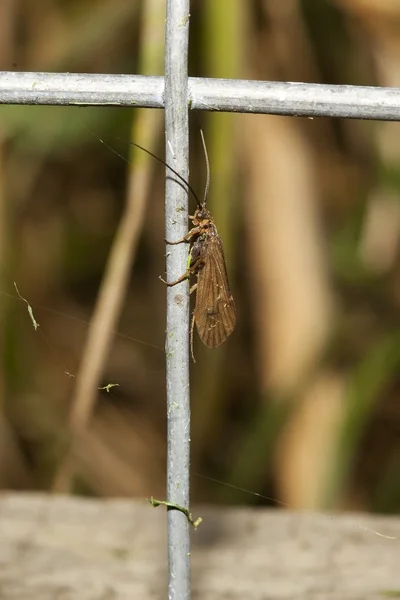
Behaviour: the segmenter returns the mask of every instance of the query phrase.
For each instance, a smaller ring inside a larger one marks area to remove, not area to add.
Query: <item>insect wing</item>
[[[234,301],[230,291],[222,243],[217,235],[209,235],[202,243],[203,265],[198,274],[195,311],[194,309],[194,317],[199,336],[203,343],[208,347],[215,348],[221,345],[233,331],[236,323],[236,311]]]

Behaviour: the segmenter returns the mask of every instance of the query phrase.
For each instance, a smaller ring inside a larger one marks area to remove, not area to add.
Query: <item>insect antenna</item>
[[[162,164],[168,168],[180,181],[184,183],[192,194],[199,208],[201,208],[202,204],[200,201],[198,196],[188,181],[183,177],[172,167],[165,161],[153,153],[149,150],[140,145],[135,142],[129,141],[128,143],[138,148],[149,155]],[[102,139],[97,136],[95,136],[97,140],[101,142],[104,145],[111,151],[122,159],[129,164],[131,164],[130,161],[123,156],[113,148],[110,146]]]
[[[149,155],[168,168],[173,174],[177,176],[179,180],[185,184],[192,194],[199,208],[203,207],[200,201],[199,198],[193,188],[185,178],[181,176],[178,172],[165,161],[147,149],[138,144],[134,142],[130,141],[129,143],[134,146],[140,149]]]
[[[200,129],[200,133],[202,141],[204,151],[206,166],[206,171],[207,175],[206,180],[206,185],[204,194],[204,198],[203,202],[202,207],[206,207],[208,196],[210,184],[210,168],[208,155],[204,136],[203,131],[204,130]]]

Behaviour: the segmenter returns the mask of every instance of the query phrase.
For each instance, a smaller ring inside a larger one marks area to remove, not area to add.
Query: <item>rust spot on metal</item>
[[[174,298],[175,303],[179,306],[182,306],[184,298],[182,294],[176,294]]]

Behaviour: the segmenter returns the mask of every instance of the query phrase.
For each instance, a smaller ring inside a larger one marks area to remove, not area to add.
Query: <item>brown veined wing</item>
[[[198,273],[196,297],[196,302],[194,312],[194,318],[200,339],[208,347],[215,348],[221,345],[233,331],[236,323],[236,311],[234,301],[230,291],[223,249],[221,241],[217,234],[210,234],[203,242],[202,252],[203,256],[203,265]]]

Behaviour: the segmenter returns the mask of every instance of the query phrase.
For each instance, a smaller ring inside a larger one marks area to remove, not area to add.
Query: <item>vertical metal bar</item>
[[[189,360],[189,283],[185,281],[167,289],[166,365],[167,387],[167,426],[168,430],[167,465],[167,500],[189,508],[190,426]],[[165,54],[165,108],[166,130],[166,160],[187,180],[189,176],[188,73],[189,0],[167,0]],[[167,514],[168,560],[168,600],[190,600],[190,537],[189,524],[184,514],[175,510],[169,510]],[[166,239],[173,241],[181,238],[186,234],[188,226],[188,193],[167,168],[166,177]],[[167,281],[173,281],[183,274],[187,267],[188,244],[183,243],[175,246],[167,246]]]

